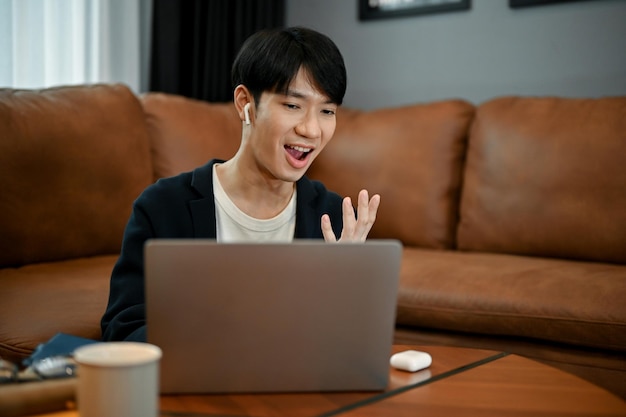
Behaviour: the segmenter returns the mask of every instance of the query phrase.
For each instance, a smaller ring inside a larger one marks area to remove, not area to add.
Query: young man
[[[290,28],[257,32],[246,41],[233,64],[234,104],[242,121],[242,135],[240,147],[235,156],[227,161],[213,160],[191,172],[160,180],[146,189],[136,201],[125,231],[121,254],[112,272],[109,303],[101,323],[104,340],[127,340],[146,341],[145,320],[143,246],[148,238],[213,238],[220,242],[253,241],[291,241],[295,238],[322,238],[329,242],[342,241],[364,241],[373,225],[381,198],[376,194],[370,199],[366,190],[359,192],[356,214],[351,201],[327,190],[321,183],[304,178],[304,173],[334,135],[336,124],[336,110],[343,100],[346,87],[346,72],[342,56],[333,42],[326,36],[306,28]]]

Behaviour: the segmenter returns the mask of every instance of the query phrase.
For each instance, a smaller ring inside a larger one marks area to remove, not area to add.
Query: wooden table
[[[376,399],[384,393],[378,392],[351,392],[347,393],[256,394],[244,395],[177,395],[161,397],[161,416],[179,416],[181,412],[193,412],[205,415],[215,415],[269,417],[308,417],[324,415],[365,402]],[[414,374],[391,369],[389,385],[385,393],[392,392],[433,377],[446,374],[494,356],[496,352],[482,350],[447,347],[432,347],[427,350],[436,358],[429,369]],[[394,346],[393,352],[405,350],[411,347],[405,346]]]
[[[530,416],[596,416],[626,416],[626,402],[607,391],[577,377],[546,365],[514,355],[505,355],[500,358],[440,380],[383,399],[375,403],[341,414],[345,417],[392,416],[396,417],[415,416],[425,417],[438,416],[453,416],[458,417],[481,416],[515,417]]]
[[[483,350],[437,346],[394,346],[394,352],[410,349],[424,350],[432,355],[434,361],[429,369],[414,374],[391,369],[389,387],[383,392],[221,395],[165,395],[160,398],[161,417],[253,416],[258,417],[306,417],[339,415],[349,417],[382,416],[517,416],[557,415],[562,416],[626,416],[626,402],[610,393],[577,377],[543,364],[514,355]],[[78,417],[76,410],[42,415],[39,417]]]

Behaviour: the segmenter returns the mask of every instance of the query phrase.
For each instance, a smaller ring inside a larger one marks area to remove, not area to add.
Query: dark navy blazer
[[[146,240],[153,238],[216,238],[216,222],[212,175],[213,165],[224,161],[212,160],[208,163],[192,171],[168,178],[161,179],[147,188],[134,203],[132,212],[125,230],[121,252],[112,272],[108,305],[101,322],[103,341],[121,340],[146,341],[146,331],[143,252]],[[342,228],[342,197],[326,189],[322,183],[303,177],[296,184],[297,193],[295,239],[323,239],[321,228],[321,216],[326,213],[330,215],[335,235],[339,238]]]

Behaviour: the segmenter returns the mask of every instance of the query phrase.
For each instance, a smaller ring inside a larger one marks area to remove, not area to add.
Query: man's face
[[[335,130],[337,105],[331,102],[329,98],[310,83],[304,71],[300,70],[285,94],[265,92],[261,96],[259,105],[255,114],[253,127],[249,139],[254,158],[260,170],[266,175],[283,181],[294,182],[300,179],[317,156],[331,139]]]

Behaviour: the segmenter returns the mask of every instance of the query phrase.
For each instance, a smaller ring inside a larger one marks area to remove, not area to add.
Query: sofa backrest
[[[104,254],[119,253],[123,233],[134,199],[152,180],[147,130],[145,126],[143,112],[138,100],[127,87],[120,85],[96,85],[92,86],[61,87],[41,90],[0,90],[0,240],[0,266],[10,266]]]
[[[461,204],[458,244],[459,249],[626,263],[626,97],[595,99],[533,98],[504,97],[487,102],[479,107],[471,130]]]
[[[340,108],[335,136],[307,173],[310,178],[320,180],[330,189],[342,195],[355,197],[362,188],[381,194],[382,202],[371,237],[400,239],[406,244],[435,248],[452,248],[454,244],[462,170],[467,132],[473,115],[473,106],[459,99],[436,103],[370,111]],[[148,93],[141,97],[150,131],[155,179],[190,170],[214,158],[229,159],[239,147],[241,133],[241,122],[232,103],[215,104],[163,93]]]
[[[406,245],[440,249],[454,248],[460,190],[467,135],[475,108],[463,100],[450,100],[438,102],[367,111],[342,108],[339,112],[336,132],[334,137],[309,170],[308,176],[322,181],[328,188],[345,196],[351,196],[354,202],[359,191],[364,188],[381,195],[381,205],[370,238],[398,238]]]
[[[145,113],[150,136],[150,142],[155,180],[191,170],[206,163],[211,158],[230,159],[239,147],[241,136],[241,122],[232,103],[210,103],[181,96],[163,93],[147,93],[140,97]]]

